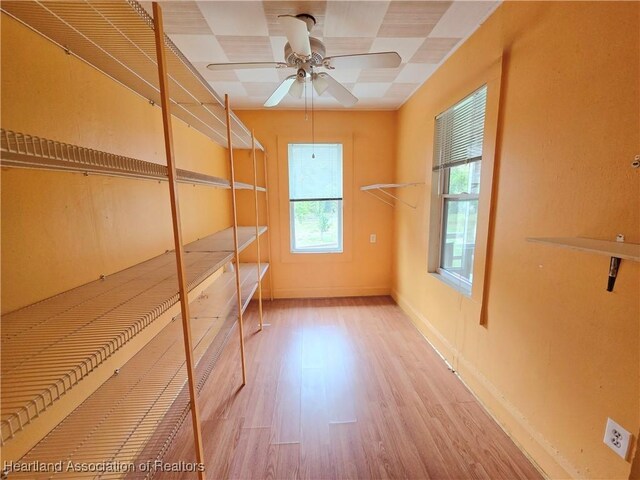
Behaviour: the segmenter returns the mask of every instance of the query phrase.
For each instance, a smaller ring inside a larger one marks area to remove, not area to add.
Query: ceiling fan
[[[350,91],[326,72],[316,72],[321,68],[332,70],[338,68],[395,68],[401,64],[401,56],[396,52],[368,53],[325,57],[326,50],[324,44],[316,38],[310,36],[310,31],[316,23],[315,17],[308,14],[300,14],[295,16],[289,15],[278,16],[278,20],[284,29],[288,41],[284,48],[284,62],[259,62],[237,63],[209,64],[207,68],[214,71],[219,70],[267,68],[297,68],[296,74],[288,76],[276,89],[264,104],[265,108],[275,106],[288,94],[301,99],[307,80],[311,83],[315,91],[319,96],[327,92],[345,107],[353,106],[358,100]]]

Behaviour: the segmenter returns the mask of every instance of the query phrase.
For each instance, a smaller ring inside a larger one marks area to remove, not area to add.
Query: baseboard
[[[447,363],[453,363],[454,358],[458,368],[456,373],[489,414],[541,472],[546,478],[586,478],[584,474],[567,459],[560,454],[557,448],[527,421],[526,416],[504,396],[500,390],[471,362],[419,312],[397,290],[391,289],[391,296],[410,319],[414,325],[427,341]]]
[[[315,298],[338,297],[373,296],[378,296],[391,295],[391,290],[389,286],[383,287],[333,287],[319,288],[315,287],[283,289],[274,288],[274,298],[279,298],[283,299],[290,298]]]

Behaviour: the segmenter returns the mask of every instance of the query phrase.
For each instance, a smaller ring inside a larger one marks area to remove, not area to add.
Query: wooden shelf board
[[[578,237],[565,237],[563,238],[527,238],[527,241],[544,244],[602,255],[610,257],[615,257],[640,262],[640,245],[636,244],[621,242],[593,239]]]

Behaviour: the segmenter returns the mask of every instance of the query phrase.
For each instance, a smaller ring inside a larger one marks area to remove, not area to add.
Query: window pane
[[[331,201],[301,201],[291,202],[291,243],[293,252],[342,252],[342,201],[338,200]]]
[[[453,194],[478,194],[480,186],[480,170],[481,162],[472,162],[474,163],[464,164],[449,168],[449,184],[448,193]]]
[[[342,144],[289,144],[289,199],[311,199],[342,198]]]
[[[472,282],[474,254],[476,231],[478,200],[463,200],[445,199],[443,222],[443,236],[441,260],[441,268],[461,277],[470,283]]]

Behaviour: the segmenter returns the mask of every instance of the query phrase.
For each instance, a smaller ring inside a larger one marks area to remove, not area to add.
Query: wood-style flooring
[[[265,329],[257,334],[257,308],[252,304],[245,316],[245,325],[248,383],[242,388],[237,334],[230,339],[200,397],[204,450],[208,479],[371,479],[394,478],[427,479],[542,479],[541,475],[484,410],[389,297],[288,300],[265,301]],[[166,458],[166,462],[195,461],[191,425],[187,420]],[[155,478],[195,478],[194,474],[170,473]]]

